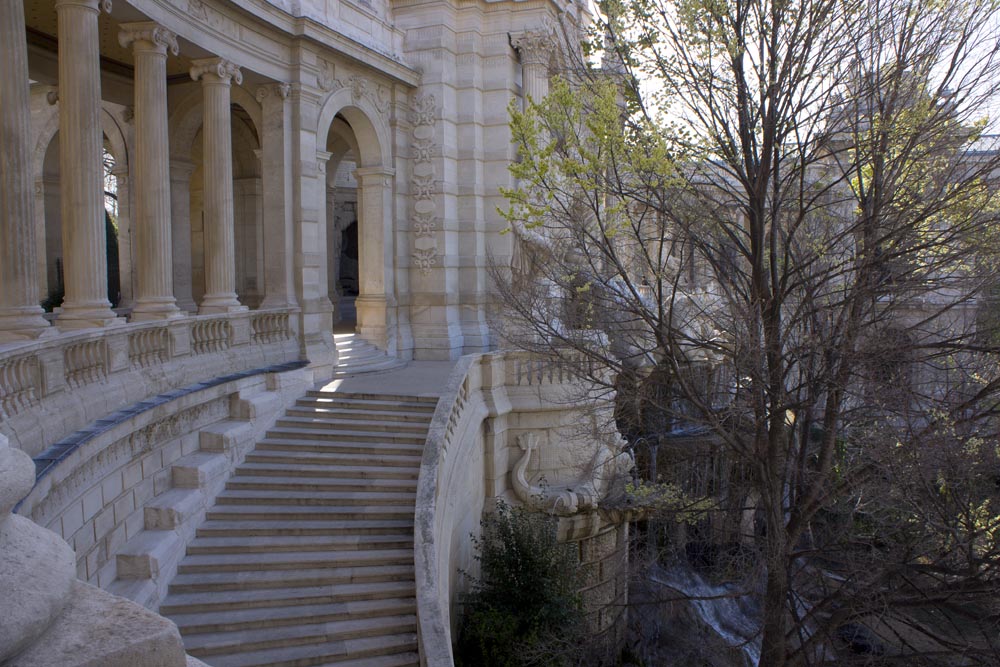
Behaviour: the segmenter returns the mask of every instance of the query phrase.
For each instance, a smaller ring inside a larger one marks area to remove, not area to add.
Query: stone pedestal
[[[65,297],[57,324],[61,328],[81,328],[100,327],[124,323],[112,311],[107,296],[107,268],[102,149],[100,73],[98,19],[100,0],[56,0],[58,26],[59,136],[61,185],[61,212],[65,276]]]
[[[235,257],[231,122],[230,117],[230,81],[242,82],[242,74],[234,63],[218,58],[194,61],[190,72],[193,80],[201,80],[203,88],[203,130],[205,285],[205,293],[199,308],[199,313],[222,313],[246,310],[239,302],[235,290]]]
[[[176,304],[172,286],[171,205],[166,76],[166,62],[167,48],[176,56],[178,49],[175,35],[154,23],[124,23],[118,41],[124,47],[132,46],[135,60],[135,102],[136,152],[134,168],[136,187],[135,233],[137,242],[138,295],[131,319],[138,321],[177,317],[182,314]]]

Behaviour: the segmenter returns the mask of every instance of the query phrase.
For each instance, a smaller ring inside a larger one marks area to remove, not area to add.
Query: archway
[[[326,166],[321,193],[322,228],[326,275],[320,289],[334,301],[349,326],[351,281],[350,266],[341,263],[351,239],[343,234],[354,223],[357,230],[357,296],[355,300],[356,322],[354,329],[360,336],[390,354],[396,354],[398,347],[395,310],[395,277],[393,255],[392,195],[393,189],[389,135],[384,116],[363,96],[357,96],[345,87],[332,95],[321,111],[318,137],[322,139],[320,159]],[[338,286],[346,298],[339,304]],[[342,268],[346,269],[345,281],[341,281]]]

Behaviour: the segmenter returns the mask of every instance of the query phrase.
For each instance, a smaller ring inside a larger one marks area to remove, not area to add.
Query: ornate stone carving
[[[410,186],[413,198],[412,228],[414,234],[412,259],[415,265],[425,276],[438,261],[438,246],[437,239],[438,223],[435,200],[435,169],[432,160],[437,148],[433,140],[433,127],[437,114],[436,100],[433,95],[414,96],[411,103],[410,116],[413,126],[413,166]]]
[[[193,80],[197,81],[207,74],[215,76],[227,82],[231,80],[238,85],[242,84],[242,75],[239,66],[223,58],[213,58],[211,59],[199,60],[193,61],[193,65],[190,70],[190,74]]]
[[[510,35],[511,46],[519,52],[523,63],[529,65],[543,65],[547,66],[558,45],[554,30],[550,26],[545,26],[541,30],[524,32]]]
[[[207,10],[203,1],[204,0],[188,0],[188,13],[193,17],[200,20],[205,21],[208,19]]]
[[[173,55],[178,55],[179,51],[176,34],[159,25],[149,22],[131,23],[122,24],[122,29],[118,36],[119,45],[127,49],[133,42],[141,40],[149,42],[155,45],[162,46]]]
[[[317,82],[320,89],[326,92],[331,92],[341,87],[341,82],[335,78],[334,68],[332,64],[324,59],[319,59],[319,73],[317,77]]]
[[[359,103],[368,93],[370,83],[367,78],[363,76],[355,74],[349,77],[348,80],[352,95],[352,99],[355,104]]]
[[[262,102],[268,97],[273,94],[283,100],[288,98],[291,90],[291,85],[287,83],[281,82],[276,84],[263,85],[257,88],[255,95],[258,102]]]

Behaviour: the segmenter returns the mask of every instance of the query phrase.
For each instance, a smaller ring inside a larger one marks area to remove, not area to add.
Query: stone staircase
[[[334,338],[338,353],[338,364],[334,369],[333,378],[337,379],[356,374],[389,371],[405,366],[406,362],[389,356],[370,343],[364,340],[357,333],[335,333]]]
[[[188,652],[215,667],[405,667],[418,665],[413,549],[414,505],[420,457],[436,398],[311,390],[276,423],[232,476],[191,543],[159,611],[178,625]]]

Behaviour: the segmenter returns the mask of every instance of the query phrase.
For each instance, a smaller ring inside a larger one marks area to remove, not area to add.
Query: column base
[[[103,300],[89,303],[64,303],[60,310],[56,320],[56,326],[62,330],[69,330],[93,328],[101,328],[125,325],[127,320],[116,315],[111,309],[109,301]]]
[[[260,309],[285,308],[294,308],[299,306],[293,298],[270,296],[266,296],[259,306]]]
[[[131,315],[131,321],[137,322],[144,321],[170,319],[183,317],[184,313],[177,307],[174,297],[162,297],[160,298],[140,298],[133,309]]]
[[[198,306],[194,300],[189,296],[187,297],[178,297],[176,300],[177,307],[182,311],[188,313],[196,313],[198,310]]]
[[[51,337],[58,333],[42,315],[43,311],[39,306],[28,306],[26,307],[0,309],[0,342],[11,342]]]
[[[357,323],[356,330],[363,339],[373,344],[380,349],[390,354],[395,354],[395,350],[390,348],[389,344],[388,326],[386,308],[387,304],[385,296],[372,296],[360,295],[355,302],[357,314]]]
[[[235,293],[227,294],[205,295],[198,309],[198,314],[219,314],[240,312],[247,311],[249,307],[241,305]]]

